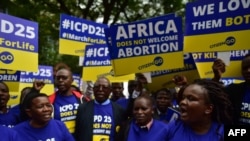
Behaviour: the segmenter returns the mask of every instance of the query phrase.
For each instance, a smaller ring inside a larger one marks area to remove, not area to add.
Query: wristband
[[[138,97],[140,94],[140,92],[135,90],[134,90],[132,94],[132,98],[134,99]]]

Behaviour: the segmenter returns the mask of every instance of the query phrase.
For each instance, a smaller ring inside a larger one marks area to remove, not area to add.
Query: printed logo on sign
[[[140,70],[145,69],[154,65],[157,66],[161,66],[163,63],[163,58],[159,56],[157,57],[154,58],[156,59],[152,60],[154,61],[140,66],[137,68]]]
[[[14,60],[14,56],[9,52],[5,51],[1,53],[0,54],[0,59],[3,63],[8,64],[12,63]]]
[[[230,37],[227,38],[225,42],[227,44],[225,45],[231,46],[235,44],[236,40],[235,38],[230,36]]]
[[[115,70],[111,69],[110,74],[112,76],[114,76],[114,71]]]
[[[17,99],[18,97],[18,95],[12,95],[11,94],[10,99]]]
[[[210,45],[210,49],[211,48],[219,47],[223,45],[231,46],[235,44],[236,43],[236,39],[232,36],[230,36],[226,38],[226,40],[221,42]]]

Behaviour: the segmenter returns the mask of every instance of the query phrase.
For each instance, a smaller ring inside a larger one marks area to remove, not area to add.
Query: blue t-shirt
[[[5,127],[1,125],[0,126],[0,137],[1,139],[0,140],[3,141],[20,141],[20,138],[15,130]]]
[[[123,97],[121,98],[119,98],[116,102],[116,103],[125,109],[127,108],[128,103],[128,99],[127,99]]]
[[[114,124],[113,111],[112,106],[109,100],[101,104],[94,103],[94,113],[93,130],[93,141],[99,141],[104,140],[113,141],[114,139]]]
[[[17,105],[16,105],[12,107],[11,108],[12,112],[13,110],[15,114],[16,113],[18,116],[20,113],[20,104],[19,104]]]
[[[0,113],[0,125],[6,126],[10,128],[14,127],[17,123],[18,125],[19,119],[18,113],[17,115],[15,112],[15,110],[10,108],[8,112],[6,113]]]
[[[55,99],[54,104],[53,102],[54,110],[54,119],[61,120],[63,122],[64,122],[70,133],[74,133],[75,127],[75,123],[76,115],[79,104],[77,98],[73,95],[68,96],[64,96],[60,94],[58,94]]]
[[[168,141],[167,134],[168,129],[167,128],[166,124],[164,122],[154,119],[152,124],[150,128],[142,128],[137,125],[134,120],[131,123],[128,136],[128,141]]]
[[[62,122],[58,120],[51,119],[45,127],[40,128],[36,128],[32,127],[29,123],[29,121],[26,121],[19,124],[12,128],[18,133],[20,137],[20,141],[74,141],[74,139],[72,135],[69,132],[63,122]]]
[[[250,122],[250,87],[247,87],[246,91],[245,92],[244,96],[242,100],[241,108],[241,112],[240,116],[239,121],[241,124],[248,124],[249,126]]]
[[[181,121],[180,120],[176,120],[167,124],[168,128],[169,128],[168,135],[169,141],[179,141],[183,140],[188,141],[217,141],[224,140],[224,125],[223,125],[213,122],[212,125],[207,133],[200,135],[202,134],[197,134],[193,131],[192,131],[190,127],[186,125]]]

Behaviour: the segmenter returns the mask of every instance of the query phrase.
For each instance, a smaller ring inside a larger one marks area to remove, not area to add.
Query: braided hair
[[[219,83],[211,80],[205,79],[197,79],[192,83],[188,85],[187,85],[180,90],[178,94],[178,99],[180,100],[182,96],[184,91],[187,86],[192,85],[198,85],[204,88],[207,94],[206,102],[213,105],[212,120],[219,123],[224,124],[231,124],[232,122],[232,116],[229,114],[233,112],[232,111],[231,103],[229,99],[227,94],[224,91],[224,87]]]
[[[180,102],[181,99],[184,91],[188,86],[193,85],[197,85],[201,86],[204,90],[206,94],[205,97],[205,102],[213,105],[213,110],[211,114],[212,121],[216,122],[219,124],[218,125],[215,132],[219,136],[220,140],[224,140],[224,136],[225,135],[221,134],[220,130],[224,129],[223,126],[225,124],[232,124],[232,115],[229,113],[232,113],[232,109],[230,100],[229,100],[228,96],[224,91],[224,86],[219,83],[211,80],[205,79],[196,79],[198,80],[194,80],[194,82],[190,84],[185,86],[179,91],[178,96],[178,101]]]

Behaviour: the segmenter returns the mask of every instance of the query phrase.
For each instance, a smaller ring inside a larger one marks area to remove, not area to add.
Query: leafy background
[[[77,17],[86,19],[109,25],[119,23],[125,23],[162,15],[164,14],[175,13],[179,16],[182,16],[184,21],[185,3],[193,1],[193,0],[186,1],[180,0],[38,0],[0,0],[0,12],[9,14],[18,17],[37,22],[39,23],[39,65],[44,65],[55,66],[55,64],[63,62],[68,65],[72,69],[73,73],[81,74],[83,68],[79,66],[79,57],[77,56],[65,55],[59,54],[59,24],[60,14],[63,13]]]

